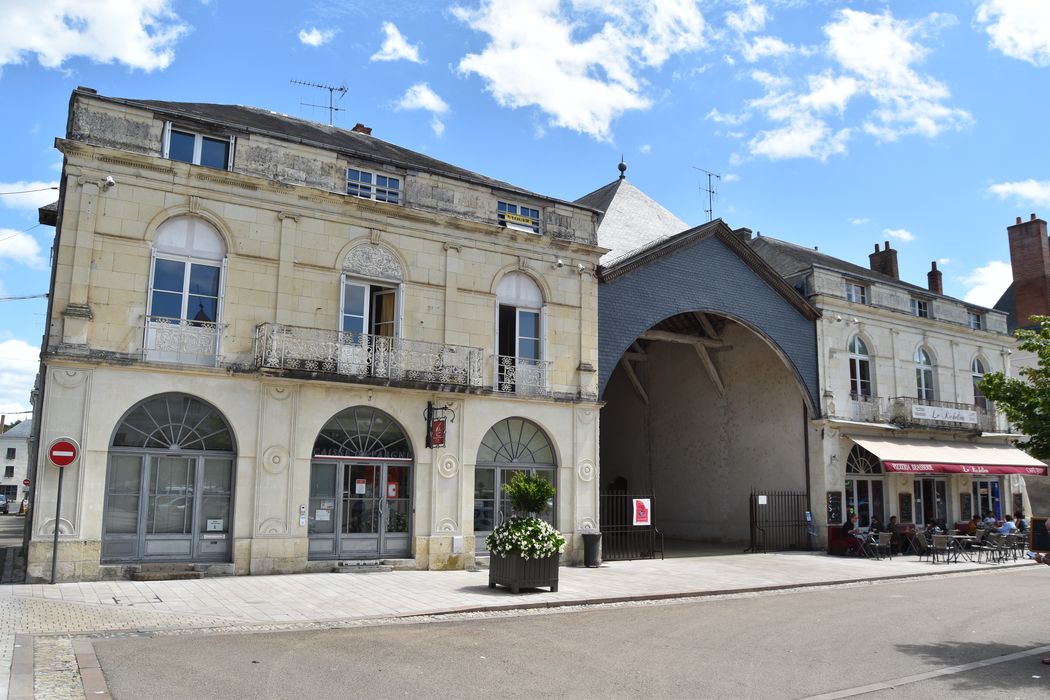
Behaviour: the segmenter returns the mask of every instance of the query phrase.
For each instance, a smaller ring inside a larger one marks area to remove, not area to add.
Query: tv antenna
[[[709,204],[708,208],[704,210],[709,216],[709,221],[713,220],[713,201],[717,193],[714,187],[714,179],[720,180],[721,175],[696,166],[692,167],[706,174],[707,178],[707,188],[700,187],[700,192],[706,192],[708,196]]]
[[[328,90],[329,94],[329,102],[327,106],[300,102],[301,106],[311,106],[329,110],[329,125],[333,126],[334,113],[345,109],[334,106],[334,93],[340,93],[340,99],[349,91],[344,82],[339,86],[296,80],[292,79],[289,83],[310,87]]]

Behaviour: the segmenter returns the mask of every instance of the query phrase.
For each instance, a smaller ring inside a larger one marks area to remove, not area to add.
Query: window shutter
[[[539,353],[541,362],[546,360],[548,356],[547,343],[548,313],[548,308],[545,304],[541,309],[540,320],[540,348]],[[542,375],[544,379],[544,390],[549,390],[551,385],[551,375],[553,371],[553,365],[546,365],[547,368]]]
[[[337,321],[337,331],[341,332],[343,331],[344,307],[346,280],[346,273],[344,272],[340,274],[338,308],[339,306],[339,315]]]
[[[229,138],[229,152],[227,160],[227,170],[232,172],[233,170],[235,149],[236,143],[236,137],[231,135]]]
[[[148,285],[146,307],[146,312],[147,320],[152,314],[152,303],[154,282],[154,278],[156,262],[156,249],[151,247],[151,260],[150,264]]]
[[[170,138],[172,125],[170,121],[165,122],[163,133],[162,154],[163,158],[167,159],[170,158]]]
[[[397,321],[394,333],[395,338],[401,338],[403,333],[404,311],[404,290],[405,286],[403,282],[397,286],[397,296],[396,300],[397,306]]]
[[[221,354],[221,344],[224,333],[224,307],[225,285],[227,273],[227,258],[224,257],[221,264],[219,286],[217,304],[218,307],[216,315],[216,342],[215,353],[217,359]]]

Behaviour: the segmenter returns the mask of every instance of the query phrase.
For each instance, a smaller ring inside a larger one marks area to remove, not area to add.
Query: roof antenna
[[[623,155],[621,153],[621,160],[618,166],[618,169],[620,173],[619,178],[621,180],[625,179],[625,173],[627,169],[627,166],[623,159]]]
[[[713,201],[716,195],[716,192],[713,186],[713,178],[720,180],[720,175],[693,165],[693,169],[703,172],[707,175],[708,184],[706,190],[701,187],[699,191],[708,193],[709,207],[704,210],[709,216],[709,221],[713,220]]]
[[[340,100],[349,91],[345,84],[338,86],[329,85],[297,80],[292,79],[289,83],[329,90],[329,104],[326,106],[300,102],[301,106],[311,106],[329,110],[329,126],[334,126],[333,122],[334,112],[346,110],[334,106],[333,96],[336,92],[340,93]]]

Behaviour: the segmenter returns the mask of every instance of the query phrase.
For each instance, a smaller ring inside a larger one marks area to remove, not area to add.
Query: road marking
[[[1050,645],[1019,652],[956,666],[947,667],[936,670],[871,684],[808,697],[802,700],[832,700],[851,697],[884,690],[891,690],[899,686],[970,671],[981,668],[1025,658],[1030,656],[1045,654],[1050,651]]]

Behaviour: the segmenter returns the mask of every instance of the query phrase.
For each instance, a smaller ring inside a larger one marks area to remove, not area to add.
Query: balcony
[[[477,348],[383,336],[272,324],[261,324],[257,327],[255,342],[255,360],[257,368],[320,373],[357,379],[376,379],[407,382],[434,383],[464,388],[483,388],[483,350]]]
[[[550,394],[549,378],[551,362],[535,359],[501,355],[496,357],[496,391],[504,393],[512,393],[525,396],[546,396]]]
[[[147,316],[144,325],[143,360],[151,362],[159,362],[216,367],[221,361],[219,347],[223,326],[217,323],[152,316]]]
[[[843,406],[836,406],[831,417],[866,422],[888,422],[903,427],[930,428],[960,431],[994,432],[997,428],[996,413],[990,402],[978,405],[920,399],[912,397],[899,397],[889,398],[851,394]]]

